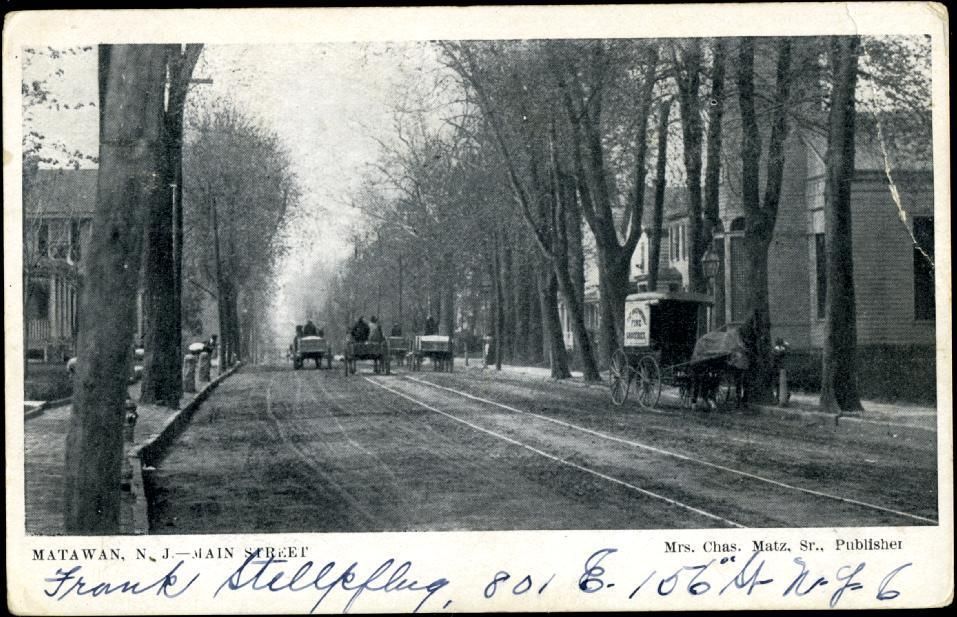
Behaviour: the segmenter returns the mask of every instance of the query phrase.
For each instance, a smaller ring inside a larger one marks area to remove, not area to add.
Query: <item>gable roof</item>
[[[50,217],[71,217],[76,216],[91,217],[95,209],[98,169],[38,169],[28,176],[24,175],[23,196],[23,206],[27,217],[45,216]]]

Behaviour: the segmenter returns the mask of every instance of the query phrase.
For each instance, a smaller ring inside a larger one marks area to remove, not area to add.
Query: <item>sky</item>
[[[423,71],[439,70],[433,51],[425,45],[333,43],[259,46],[222,45],[205,47],[192,77],[212,80],[212,84],[191,84],[187,110],[204,105],[210,99],[220,99],[253,116],[278,135],[287,150],[302,193],[301,206],[291,222],[291,251],[278,271],[280,287],[301,283],[302,274],[317,262],[334,263],[348,254],[350,233],[363,222],[360,213],[347,205],[380,150],[379,142],[394,141],[394,108],[410,89],[423,86],[428,80],[418,79]],[[97,109],[86,104],[97,101],[96,49],[62,54],[52,60],[48,53],[33,55],[24,68],[24,80],[47,79],[47,86],[60,105],[32,108],[26,127],[90,155],[97,154],[98,120]],[[286,294],[280,294],[274,318],[282,330],[302,320],[301,307],[287,306]]]

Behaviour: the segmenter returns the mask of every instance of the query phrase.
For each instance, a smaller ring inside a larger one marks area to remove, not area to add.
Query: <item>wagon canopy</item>
[[[730,365],[743,370],[748,367],[748,360],[747,349],[740,332],[740,327],[729,327],[725,330],[719,330],[707,333],[696,342],[690,362],[694,364],[712,361],[724,360]]]

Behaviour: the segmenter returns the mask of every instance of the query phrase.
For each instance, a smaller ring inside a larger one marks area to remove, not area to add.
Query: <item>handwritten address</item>
[[[489,600],[505,597],[543,596],[560,587],[589,597],[618,595],[629,603],[647,597],[761,596],[773,593],[785,598],[808,598],[808,604],[838,608],[851,594],[865,594],[879,602],[893,601],[902,595],[900,575],[914,565],[907,561],[879,570],[862,560],[818,567],[804,554],[795,555],[787,562],[775,561],[773,569],[760,549],[746,555],[716,555],[665,568],[642,565],[612,546],[598,549],[581,559],[576,578],[556,572],[513,572],[506,568],[454,585],[449,576],[426,574],[414,562],[390,557],[371,566],[360,563],[281,558],[275,554],[249,553],[236,568],[221,580],[182,559],[158,576],[110,581],[99,580],[85,570],[83,564],[57,568],[53,574],[43,579],[43,594],[59,602],[71,597],[100,598],[121,595],[144,595],[172,599],[192,593],[209,593],[218,600],[232,594],[297,594],[307,599],[309,613],[362,610],[361,599],[372,594],[389,594],[410,612],[449,610],[457,594],[474,596]],[[211,578],[212,586],[198,584],[202,577]]]

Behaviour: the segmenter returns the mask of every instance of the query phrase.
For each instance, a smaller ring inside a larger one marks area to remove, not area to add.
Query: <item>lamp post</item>
[[[701,260],[703,272],[707,279],[708,283],[708,291],[712,298],[715,294],[715,280],[718,274],[720,266],[720,258],[714,248],[714,244],[711,243]],[[708,326],[709,332],[713,327],[714,311],[713,307],[708,310]]]

